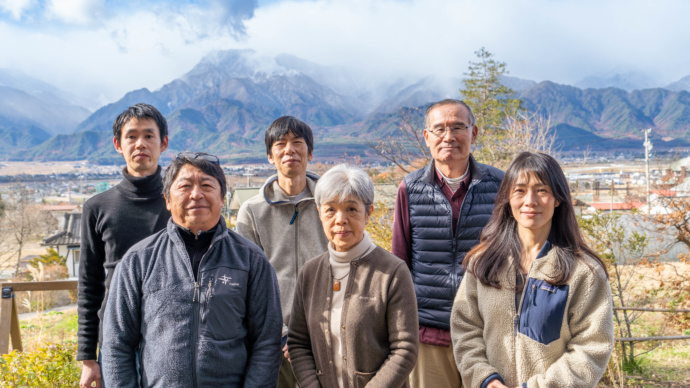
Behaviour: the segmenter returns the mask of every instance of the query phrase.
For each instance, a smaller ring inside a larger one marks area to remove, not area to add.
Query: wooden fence
[[[665,336],[643,337],[617,338],[615,341],[620,342],[632,342],[653,341],[676,340],[685,340],[690,339],[690,335],[686,336]],[[622,311],[626,310],[629,311],[656,312],[685,313],[690,313],[690,309],[679,309],[657,308],[635,307],[614,307],[613,310]]]
[[[22,351],[22,344],[15,298],[15,292],[20,291],[39,291],[62,290],[77,290],[77,280],[62,281],[24,282],[10,282],[2,284],[2,293],[0,317],[0,355],[8,353],[9,349],[9,339],[12,338],[12,348]],[[690,336],[657,336],[655,337],[617,338],[616,341],[623,342],[657,341],[670,340],[683,340],[690,339]],[[690,309],[675,309],[632,307],[614,307],[614,310],[642,311],[649,312],[690,313]]]
[[[64,290],[77,290],[78,280],[67,280],[65,281],[18,282],[8,282],[2,284],[2,291],[0,318],[0,355],[5,354],[9,352],[9,340],[11,336],[13,349],[23,350],[19,325],[15,296],[15,292],[22,291],[41,291]]]

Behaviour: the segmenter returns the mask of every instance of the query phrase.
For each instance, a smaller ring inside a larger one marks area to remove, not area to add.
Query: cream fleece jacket
[[[547,255],[534,261],[528,275],[528,281],[519,310],[515,310],[514,276],[504,271],[501,283],[509,286],[499,289],[482,285],[475,276],[467,272],[454,301],[451,317],[451,335],[455,359],[465,387],[480,387],[490,375],[499,374],[509,387],[595,387],[603,375],[614,345],[614,333],[610,285],[603,269],[594,259],[588,257],[575,261],[574,272],[566,286],[552,286],[544,281],[553,270],[558,247],[553,247]]]

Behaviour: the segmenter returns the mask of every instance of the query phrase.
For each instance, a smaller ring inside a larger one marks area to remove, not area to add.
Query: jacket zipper
[[[198,340],[200,333],[200,323],[199,325],[201,304],[200,295],[200,285],[197,280],[198,276],[201,272],[202,264],[204,259],[211,250],[215,241],[212,241],[209,245],[209,247],[200,260],[197,272],[197,279],[194,279],[193,268],[190,261],[194,259],[190,257],[189,264],[191,269],[190,273],[194,281],[194,288],[193,303],[199,304],[194,308],[192,332],[196,331],[196,335],[192,339],[192,373],[193,387],[195,388],[198,386],[197,379],[197,362]],[[195,245],[198,239],[198,233],[195,237]]]
[[[459,210],[457,225],[455,225],[455,233],[452,233],[453,237],[452,242],[453,263],[452,270],[452,290],[457,291],[457,288],[459,288],[457,272],[457,244],[458,234],[460,230],[462,211],[465,201],[471,190],[476,184],[472,181],[469,186],[461,203],[461,206]],[[453,228],[452,219],[452,204],[448,203],[451,205],[451,233]]]
[[[295,222],[294,225],[294,264],[294,276],[296,280],[299,272],[299,243],[298,239],[299,233],[299,222]],[[297,205],[298,207],[299,202],[296,204],[294,204],[295,212],[290,223],[291,225],[295,221],[298,213]]]
[[[517,335],[520,318],[520,316],[522,313],[522,307],[525,296],[526,290],[526,286],[521,296],[520,300],[519,305],[516,310],[514,318],[514,327],[513,350],[513,363],[517,358]],[[533,261],[527,273],[525,281],[525,286],[529,282],[531,270],[534,263]],[[532,296],[535,285],[532,285],[530,297]],[[518,372],[516,368],[515,373],[515,381],[518,377]],[[527,313],[528,315],[529,307]]]

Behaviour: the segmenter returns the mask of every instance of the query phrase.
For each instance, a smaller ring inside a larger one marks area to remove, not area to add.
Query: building
[[[80,254],[81,222],[82,212],[72,212],[70,213],[63,213],[63,217],[59,221],[58,230],[55,234],[43,239],[42,246],[52,247],[56,249],[59,255],[66,258],[66,264],[70,278],[76,278],[78,273]]]

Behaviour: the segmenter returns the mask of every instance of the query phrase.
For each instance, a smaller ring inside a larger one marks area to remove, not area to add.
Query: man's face
[[[133,118],[123,125],[121,133],[121,139],[113,138],[114,145],[118,153],[124,156],[127,166],[128,173],[134,176],[148,176],[153,174],[157,171],[160,154],[167,149],[168,143],[168,137],[160,139],[160,132],[155,120],[148,118],[139,119]]]
[[[292,132],[288,132],[283,138],[273,143],[271,149],[271,153],[268,157],[269,162],[275,165],[279,175],[290,178],[306,174],[307,163],[312,160],[312,155],[308,150],[307,142],[301,137],[296,137]]]
[[[428,114],[428,127],[424,129],[424,137],[433,159],[438,163],[447,165],[468,160],[471,149],[471,145],[475,142],[478,130],[476,126],[470,127],[470,122],[469,113],[465,107],[455,104],[446,104],[435,108]],[[442,130],[446,129],[445,133],[439,136],[430,131],[438,129]],[[461,127],[467,128],[465,130],[455,133],[449,129]]]
[[[174,222],[196,234],[200,231],[207,231],[214,227],[219,221],[223,200],[221,196],[221,186],[217,179],[205,173],[194,165],[186,164],[181,168],[171,186],[169,194],[165,196],[167,208],[170,212]]]

